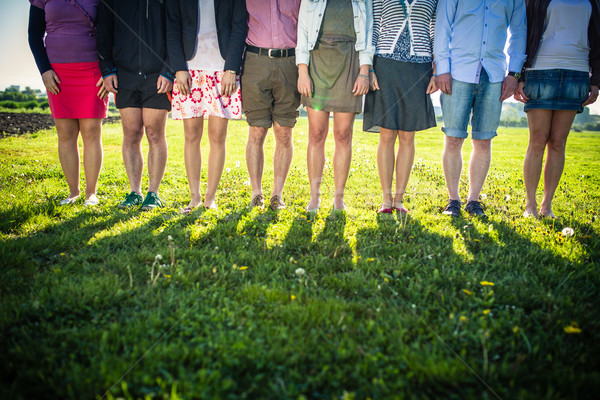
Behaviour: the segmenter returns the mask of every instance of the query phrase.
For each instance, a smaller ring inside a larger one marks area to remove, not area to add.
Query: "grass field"
[[[231,122],[228,140],[228,155],[218,197],[219,211],[197,211],[185,217],[178,212],[189,200],[183,160],[183,128],[178,122],[168,122],[169,162],[160,193],[168,207],[150,213],[118,211],[115,206],[129,190],[120,152],[120,125],[106,125],[104,131],[104,165],[99,184],[100,207],[57,205],[68,194],[58,160],[54,130],[0,140],[0,399],[260,399],[379,399],[383,398],[452,399],[596,399],[600,390],[600,181],[600,135],[573,132],[568,143],[566,167],[555,201],[556,220],[522,219],[524,200],[522,162],[527,142],[526,129],[503,129],[494,142],[492,166],[484,190],[489,221],[441,216],[446,197],[440,159],[443,138],[439,128],[417,134],[417,156],[405,203],[411,211],[409,218],[382,218],[375,213],[381,200],[375,157],[377,136],[362,133],[357,122],[354,140],[352,168],[346,192],[347,214],[331,213],[333,145],[329,140],[321,212],[311,219],[304,211],[309,195],[305,160],[308,122],[301,118],[294,132],[295,156],[284,194],[289,209],[279,212],[246,209],[251,195],[244,155],[247,128],[244,122]],[[273,140],[270,135],[266,145],[265,194],[271,192]],[[573,228],[573,237],[561,234],[565,227]],[[465,195],[466,176],[460,187]]]

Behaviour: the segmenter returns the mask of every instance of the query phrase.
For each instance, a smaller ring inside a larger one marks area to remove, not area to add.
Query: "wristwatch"
[[[234,70],[228,70],[226,71],[233,75],[236,75],[236,71]]]
[[[521,75],[521,73],[519,72],[515,72],[509,71],[508,74],[508,76],[512,76],[516,78],[518,80],[520,79]]]

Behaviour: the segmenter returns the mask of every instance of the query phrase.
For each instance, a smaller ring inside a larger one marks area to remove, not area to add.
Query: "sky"
[[[0,55],[0,91],[11,85],[19,85],[23,88],[29,86],[35,89],[44,89],[42,81],[30,51],[27,39],[28,14],[30,4],[28,0],[0,0]],[[600,114],[600,100],[590,107],[591,114]],[[439,105],[439,92],[432,96],[435,105]]]

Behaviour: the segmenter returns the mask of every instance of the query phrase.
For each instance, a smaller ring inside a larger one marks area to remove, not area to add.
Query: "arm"
[[[172,86],[175,79],[175,70],[171,62],[168,47],[169,49],[167,34],[168,17],[167,14],[167,5],[165,2],[164,6],[163,19],[163,26],[165,30],[165,43],[164,58],[162,63],[162,67],[160,73],[157,83],[157,93],[170,93],[172,90]]]
[[[525,62],[526,58],[527,24],[525,2],[520,0],[515,2],[509,25],[509,29],[511,34],[507,51],[509,58],[509,72],[513,72],[517,73],[521,71]],[[519,88],[517,79],[513,76],[507,75],[503,81],[500,101],[504,101],[515,93]],[[520,92],[517,96],[521,96]]]
[[[115,75],[117,69],[113,59],[113,54],[112,54],[114,39],[114,16],[113,12],[114,8],[114,0],[104,0],[99,3],[97,12],[96,35],[97,47],[99,59],[99,64],[102,75],[105,78],[111,75]]]
[[[60,92],[60,79],[52,68],[46,52],[43,39],[46,30],[45,15],[45,11],[38,7],[31,5],[29,18],[28,35],[29,45],[41,75],[43,83],[47,91],[55,95]]]
[[[304,64],[309,65],[309,59],[307,21],[306,21],[308,9],[308,0],[302,0],[300,5],[299,14],[297,25],[297,44],[295,52],[296,56],[296,65]]]
[[[589,61],[591,72],[591,77],[590,81],[591,85],[590,95],[583,104],[584,107],[595,102],[598,97],[600,82],[600,22],[598,19],[600,16],[600,11],[598,1],[592,1],[592,15],[588,30],[588,37],[590,48]]]
[[[449,47],[453,24],[456,12],[457,0],[439,0],[437,8],[434,35],[434,57],[436,65],[437,74],[436,81],[437,87],[444,93],[450,95],[452,82],[451,73],[451,67]]]
[[[166,37],[168,58],[171,64],[171,68],[175,71],[176,83],[178,91],[184,96],[190,95],[191,80],[186,61],[183,46],[183,34],[181,12],[178,0],[167,0],[166,5],[166,13],[167,17],[166,26]]]
[[[245,46],[245,42],[248,30],[248,15],[245,3],[245,0],[233,0],[233,4],[232,29],[225,59],[225,63],[224,70],[232,70],[238,72],[241,70]]]
[[[366,0],[366,17],[365,19],[366,25],[364,28],[366,36],[365,39],[365,49],[359,52],[359,62],[361,66],[366,65],[366,73],[368,77],[368,72],[369,67],[373,62],[373,58],[375,51],[373,43],[373,9],[372,0]]]

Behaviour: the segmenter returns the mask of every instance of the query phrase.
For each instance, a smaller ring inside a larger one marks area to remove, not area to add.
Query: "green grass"
[[[306,164],[307,121],[301,118],[294,132],[295,156],[284,193],[288,209],[278,213],[245,209],[250,197],[244,153],[247,130],[245,122],[231,122],[226,167],[218,195],[219,211],[197,211],[186,217],[177,212],[189,199],[183,160],[183,130],[180,122],[168,122],[169,160],[160,195],[169,206],[151,213],[118,211],[115,206],[129,190],[120,154],[121,126],[108,124],[103,131],[105,160],[99,186],[100,207],[58,206],[67,191],[57,156],[55,131],[0,140],[0,399],[170,398],[375,399],[383,398],[520,399],[593,399],[600,391],[600,247],[598,214],[600,210],[600,136],[574,132],[569,139],[565,171],[555,199],[556,220],[523,219],[524,191],[521,169],[527,142],[526,129],[503,129],[494,142],[492,167],[484,188],[490,221],[468,218],[450,219],[440,214],[446,198],[440,159],[443,138],[439,128],[417,134],[417,155],[406,199],[411,214],[407,220],[380,218],[376,213],[381,198],[375,156],[378,136],[362,133],[357,122],[351,172],[346,191],[347,214],[330,213],[333,190],[331,160],[324,172],[322,211],[313,219],[303,211],[309,198]],[[265,194],[271,193],[273,135],[266,142]],[[563,329],[576,322],[582,332],[569,334]],[[565,226],[575,229],[573,238],[561,235]],[[330,160],[334,149],[329,139],[327,152]],[[298,267],[307,271],[301,278],[295,272]],[[468,141],[463,155],[467,160],[470,149]],[[460,183],[464,195],[467,178]]]

